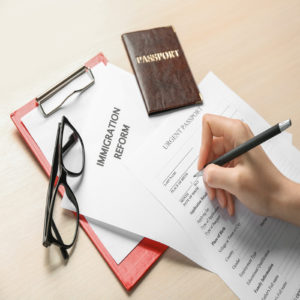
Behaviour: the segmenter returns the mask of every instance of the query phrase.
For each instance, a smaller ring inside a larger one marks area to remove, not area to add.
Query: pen
[[[216,159],[204,165],[204,167],[194,175],[194,177],[198,177],[203,175],[203,171],[206,166],[210,164],[213,164],[221,166],[229,162],[239,156],[245,153],[255,147],[270,139],[280,133],[292,125],[290,118],[289,120],[284,121],[273,126],[268,129],[257,135],[233,149]]]

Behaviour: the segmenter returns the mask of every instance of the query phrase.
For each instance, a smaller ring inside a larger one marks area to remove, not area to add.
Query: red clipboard
[[[113,258],[101,242],[84,216],[80,215],[80,224],[93,243],[107,263],[125,288],[126,290],[130,290],[164,252],[168,247],[165,245],[147,238],[143,238],[140,242],[127,256],[120,264],[117,264]],[[38,106],[35,98],[17,110],[10,115],[11,118],[18,130],[48,176],[50,176],[51,166],[50,164],[24,125],[21,120],[25,115]],[[100,53],[88,61],[84,66],[88,68],[92,68],[99,63],[107,64],[107,60],[102,53]]]

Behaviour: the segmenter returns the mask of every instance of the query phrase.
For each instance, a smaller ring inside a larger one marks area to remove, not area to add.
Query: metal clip
[[[48,90],[40,96],[36,98],[36,100],[42,113],[44,117],[48,117],[58,111],[61,107],[67,100],[69,98],[73,95],[77,93],[82,93],[95,83],[95,79],[91,70],[87,67],[83,66],[59,83],[53,87]],[[53,109],[46,113],[44,108],[42,104],[46,102],[48,99],[52,97],[59,91],[71,82],[78,77],[83,75],[83,74],[87,73],[91,79],[91,81],[87,85],[82,88],[75,90],[65,97],[61,103]]]

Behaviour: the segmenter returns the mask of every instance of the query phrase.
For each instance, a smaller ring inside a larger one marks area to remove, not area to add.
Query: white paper
[[[145,187],[137,182],[124,166],[123,162],[129,154],[134,152],[158,127],[167,118],[166,114],[156,116],[149,118],[147,114],[134,77],[110,65],[103,68],[103,72],[94,72],[94,75],[101,84],[93,91],[89,92],[89,97],[99,99],[89,104],[89,111],[86,115],[85,125],[82,129],[86,155],[86,160],[84,176],[80,184],[74,188],[78,200],[81,213],[93,220],[97,220],[168,245],[193,259],[195,256],[202,266],[209,268],[206,262],[197,254],[197,250],[177,221],[156,201]],[[66,195],[63,200],[63,208],[72,209]]]
[[[121,229],[112,226],[102,222],[96,221],[86,217],[89,224],[102,243],[108,251],[113,258],[117,264],[121,263],[124,259],[137,245],[143,237]]]
[[[251,109],[243,104],[241,100],[212,74],[208,75],[200,85],[200,89],[206,103],[210,102],[202,112],[197,107],[192,111],[185,111],[173,118],[169,118],[159,129],[135,154],[133,158],[127,161],[127,167],[135,173],[137,178],[141,181],[174,217],[182,226],[193,242],[197,245],[199,252],[218,274],[241,299],[296,299],[300,293],[300,230],[295,226],[279,220],[255,215],[237,200],[235,217],[229,217],[226,211],[221,210],[216,201],[209,201],[202,180],[193,176],[197,170],[197,162],[201,141],[201,118],[204,111],[242,119],[249,123],[255,133],[264,129],[268,124]],[[272,160],[280,170],[294,180],[299,181],[299,170],[290,159],[284,156],[284,150],[292,146],[283,144],[290,138],[280,135],[266,143],[264,147]]]
[[[104,66],[103,64],[99,64],[92,69],[96,80],[94,85],[83,93],[69,99],[59,111],[47,118],[44,118],[38,108],[33,110],[22,118],[22,121],[29,132],[49,162],[52,163],[52,158],[58,123],[61,121],[62,115],[65,115],[78,131],[85,144],[85,135],[84,128],[90,108],[96,100],[98,102],[102,100],[97,96],[97,91],[102,84],[100,78],[104,76],[108,73],[129,77],[129,81],[133,79],[131,75],[112,65]],[[142,238],[141,236],[122,232],[102,224],[87,218],[89,223],[102,243],[118,264],[133,250]],[[61,97],[64,97],[77,87],[83,87],[90,79],[86,76],[81,76],[65,88],[51,100],[51,104],[60,102]],[[115,81],[109,83],[108,88],[112,89],[115,88]],[[77,197],[79,204],[81,198]]]
[[[36,108],[22,119],[26,127],[46,157],[48,161],[52,163],[52,156],[58,123],[61,119],[62,115],[66,115],[70,121],[79,132],[85,145],[86,161],[84,173],[79,186],[76,180],[68,179],[68,183],[72,186],[79,204],[80,213],[86,216],[94,228],[100,224],[106,223],[114,226],[110,235],[107,226],[96,231],[98,232],[105,230],[105,235],[99,237],[117,263],[124,259],[140,240],[144,236],[168,245],[179,251],[192,259],[196,259],[204,267],[209,268],[208,264],[198,255],[197,250],[180,225],[152,196],[150,192],[130,175],[121,163],[129,153],[138,148],[166,117],[162,115],[149,118],[147,114],[134,76],[110,64],[106,66],[100,64],[92,69],[96,81],[94,85],[82,94],[74,99],[53,115],[45,119]],[[111,140],[105,161],[104,166],[97,165],[104,138],[108,134],[107,129],[113,130]],[[129,127],[125,145],[120,141],[121,133],[124,124]],[[124,151],[120,159],[114,157],[118,143],[123,145]],[[68,200],[65,196],[62,203],[65,208],[73,209],[69,206]],[[118,115],[118,120],[111,121],[112,115]],[[115,227],[122,228],[124,231],[116,231]],[[131,232],[125,234],[124,230]]]

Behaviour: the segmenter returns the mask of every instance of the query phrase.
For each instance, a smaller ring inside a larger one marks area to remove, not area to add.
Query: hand
[[[251,210],[257,214],[265,216],[275,216],[292,222],[300,225],[300,198],[296,194],[292,195],[290,191],[292,189],[300,191],[299,185],[290,181],[280,173],[267,156],[261,146],[258,146],[230,162],[228,165],[222,167],[211,164],[204,169],[203,181],[207,189],[208,195],[211,200],[216,198],[222,208],[227,208],[229,215],[234,215],[234,200],[233,195]],[[203,118],[202,142],[198,164],[198,169],[201,170],[206,163],[220,156],[253,137],[253,135],[248,125],[239,120],[231,119],[221,116],[206,114]],[[293,207],[298,209],[298,214],[293,213],[292,219],[287,210],[288,202],[293,203]],[[282,199],[285,199],[284,204]]]

